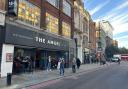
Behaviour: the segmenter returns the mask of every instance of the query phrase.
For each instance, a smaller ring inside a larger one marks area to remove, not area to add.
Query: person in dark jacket
[[[79,58],[77,58],[76,62],[78,70],[80,68],[81,62]]]

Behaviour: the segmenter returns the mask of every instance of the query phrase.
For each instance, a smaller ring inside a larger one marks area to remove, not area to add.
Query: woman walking
[[[74,57],[72,61],[72,72],[75,73],[76,71],[76,58]]]

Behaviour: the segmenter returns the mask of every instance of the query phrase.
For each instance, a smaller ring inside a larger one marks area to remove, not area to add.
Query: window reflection
[[[68,23],[64,22],[62,22],[62,35],[67,36],[65,37],[70,37],[71,35],[71,27]]]
[[[46,25],[47,29],[49,32],[58,34],[58,18],[57,18],[53,16],[48,13],[46,13]]]
[[[34,26],[40,26],[40,8],[39,8],[36,6],[32,4],[25,0],[19,0],[19,4],[18,13],[18,19],[22,21],[30,24]]]

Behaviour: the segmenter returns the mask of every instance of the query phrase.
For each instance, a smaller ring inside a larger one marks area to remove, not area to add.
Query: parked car
[[[114,57],[110,60],[112,60],[112,62],[118,62],[119,58],[118,57]]]

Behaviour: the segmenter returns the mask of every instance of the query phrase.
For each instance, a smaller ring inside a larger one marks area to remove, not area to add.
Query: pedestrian
[[[24,73],[27,72],[28,68],[28,56],[27,56],[23,58],[22,62],[24,67],[23,68]]]
[[[75,73],[76,71],[76,58],[74,57],[72,61],[72,72]]]
[[[47,70],[47,71],[51,71],[51,56],[49,56],[48,59]]]
[[[118,64],[120,64],[120,60],[121,61],[118,57]]]
[[[81,62],[79,58],[77,58],[76,63],[77,65],[77,69],[79,69],[81,64]]]
[[[60,75],[63,76],[64,74],[64,58],[60,58]]]

